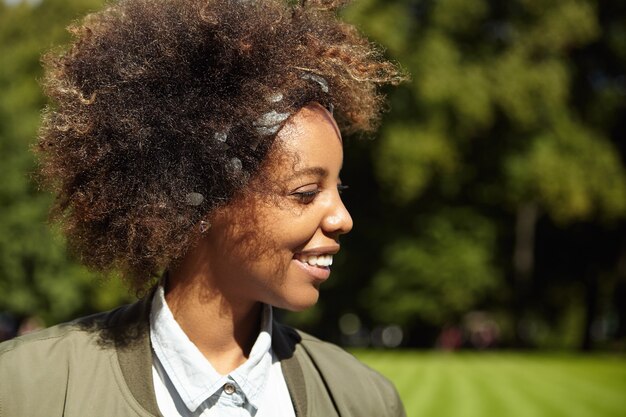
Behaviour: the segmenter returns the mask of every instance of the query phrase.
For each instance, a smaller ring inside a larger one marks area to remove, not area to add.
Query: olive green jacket
[[[80,319],[0,344],[0,417],[92,417],[161,416],[154,393],[152,373],[152,354],[149,335],[150,296],[138,302],[112,311]],[[273,329],[273,349],[281,361],[282,370],[298,417],[405,417],[405,412],[393,384],[379,374],[360,363],[353,357],[338,347],[274,322]]]

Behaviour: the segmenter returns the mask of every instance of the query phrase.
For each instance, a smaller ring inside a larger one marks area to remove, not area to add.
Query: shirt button
[[[234,385],[230,383],[226,383],[223,387],[224,391],[226,394],[231,395],[236,392],[236,389]]]

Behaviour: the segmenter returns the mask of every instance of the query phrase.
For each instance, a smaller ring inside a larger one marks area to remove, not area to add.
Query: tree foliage
[[[580,282],[619,281],[617,266],[626,209],[626,175],[623,139],[618,114],[624,111],[624,77],[626,45],[623,39],[625,8],[596,1],[562,0],[523,0],[508,2],[481,0],[365,0],[354,3],[345,13],[371,36],[388,47],[388,54],[406,66],[414,82],[391,93],[392,110],[370,155],[377,185],[382,191],[383,218],[373,219],[371,209],[357,211],[357,223],[385,222],[389,226],[370,242],[384,254],[365,280],[360,309],[368,312],[374,322],[400,322],[410,329],[411,323],[426,322],[436,326],[460,321],[464,313],[477,308],[506,312],[510,329],[522,325],[525,317],[539,317],[539,322],[555,322],[537,303],[545,301],[562,321],[572,320],[567,305],[548,296],[556,290],[569,294]],[[562,260],[549,258],[554,248],[536,247],[535,236],[556,232],[558,244],[574,253],[569,241],[570,231],[582,227],[610,235],[600,250],[609,255],[600,260],[589,249],[589,268],[579,268],[583,260],[559,265]],[[587,318],[615,314],[615,306],[590,305],[588,287],[576,297],[587,309]],[[582,333],[589,333],[589,322],[579,324]],[[601,279],[596,268],[608,272]],[[349,164],[365,167],[357,159]],[[533,262],[538,255],[542,264]]]
[[[0,68],[0,141],[0,155],[2,155],[0,191],[1,220],[0,225],[0,310],[8,310],[19,316],[38,315],[48,323],[64,320],[76,314],[111,307],[128,297],[115,281],[99,280],[68,257],[62,237],[46,221],[51,199],[49,195],[38,189],[35,174],[35,161],[29,149],[37,134],[40,112],[45,103],[38,84],[41,73],[39,58],[42,52],[66,40],[65,26],[73,19],[94,8],[98,2],[72,1],[45,1],[40,4],[21,3],[11,6],[0,2],[0,54],[2,61]]]
[[[626,313],[621,294],[626,291],[626,210],[626,24],[625,5],[594,0],[357,0],[342,13],[376,41],[410,73],[413,81],[389,92],[391,108],[375,141],[346,140],[345,182],[351,185],[346,200],[355,220],[355,230],[346,237],[333,274],[316,309],[293,320],[327,337],[337,336],[336,319],[348,312],[356,312],[366,325],[400,323],[415,342],[425,327],[432,329],[462,321],[467,312],[481,308],[497,317],[511,344],[520,331],[532,345],[572,346],[577,339],[588,346],[592,329],[604,323],[610,338],[626,338]],[[44,223],[51,197],[37,189],[32,175],[35,165],[28,148],[33,143],[44,101],[37,84],[40,52],[67,40],[64,27],[73,19],[100,5],[100,0],[44,0],[39,3],[0,4],[0,156],[0,309],[22,314],[38,313],[51,323],[89,311],[111,307],[129,297],[116,280],[99,280],[67,255],[63,239]],[[547,329],[556,337],[545,337],[530,329]]]

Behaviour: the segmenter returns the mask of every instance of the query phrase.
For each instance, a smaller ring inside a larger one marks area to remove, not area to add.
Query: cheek
[[[305,208],[289,206],[283,207],[277,204],[255,204],[252,209],[245,210],[235,207],[222,213],[221,217],[216,220],[215,237],[214,241],[221,249],[219,256],[241,274],[258,276],[270,274],[276,276],[281,276],[288,267],[294,253],[302,250],[314,235],[318,227],[319,220],[315,218],[314,212]]]
[[[237,234],[226,238],[228,249],[222,253],[224,260],[229,259],[228,263],[243,277],[246,276],[253,280],[261,280],[281,276],[286,269],[293,255],[290,247],[292,240],[288,237],[289,231],[281,228],[269,228],[259,224],[255,229],[239,230]]]
[[[294,254],[303,249],[310,240],[316,229],[310,227],[311,222],[300,217],[294,218],[290,217],[285,213],[276,213],[277,218],[282,220],[261,225],[243,239],[247,243],[238,245],[236,256],[241,263],[237,266],[243,269],[241,273],[246,275],[254,281],[260,281],[269,286],[282,285],[288,277],[293,266],[292,262]]]
[[[263,212],[264,216],[257,221],[256,230],[257,239],[279,251],[297,252],[302,249],[315,233],[319,225],[319,221],[311,210],[307,210],[301,207],[290,207],[281,209],[277,208]]]
[[[269,243],[270,241],[274,251],[273,255],[282,259],[290,260],[297,253],[306,248],[314,235],[316,229],[310,227],[310,223],[300,221],[291,222],[283,227],[268,232],[263,235],[263,239]]]

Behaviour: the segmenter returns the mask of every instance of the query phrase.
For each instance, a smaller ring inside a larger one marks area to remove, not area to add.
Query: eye
[[[310,204],[321,191],[315,184],[315,188],[311,188],[311,186],[301,188],[296,191],[292,192],[290,195],[294,197],[299,202],[303,204]]]
[[[340,184],[336,186],[337,187],[339,194],[344,194],[342,193],[350,187],[348,185]]]

